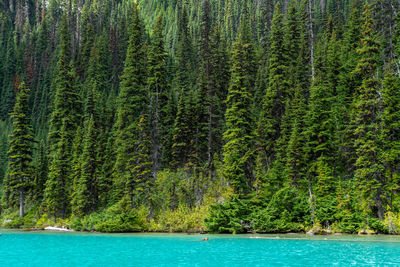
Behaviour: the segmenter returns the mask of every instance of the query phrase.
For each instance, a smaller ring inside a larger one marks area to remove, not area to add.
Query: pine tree
[[[190,141],[188,121],[186,100],[187,97],[184,91],[182,89],[179,99],[175,121],[174,126],[174,130],[172,142],[172,158],[173,160],[171,165],[175,168],[182,167],[187,162],[188,158],[188,152]]]
[[[75,135],[75,130],[80,118],[80,104],[79,97],[74,86],[75,82],[75,73],[71,66],[71,45],[69,29],[66,16],[63,16],[58,58],[56,70],[56,75],[52,83],[54,97],[53,110],[50,117],[50,122],[48,140],[50,160],[51,165],[51,154],[56,152],[58,148],[57,144],[60,139],[60,130],[65,118],[66,127],[68,132],[66,137],[70,143]],[[71,151],[69,143],[68,148],[67,155]]]
[[[226,48],[226,44],[221,38],[219,26],[215,26],[210,37],[210,69],[211,69],[209,77],[208,104],[208,158],[209,172],[212,177],[214,174],[214,159],[215,155],[221,155],[223,143],[222,136],[224,127],[225,101],[226,99],[230,76],[229,69],[229,62]]]
[[[194,82],[195,72],[194,74],[196,60],[195,59],[191,36],[189,31],[188,24],[188,16],[186,6],[182,6],[178,8],[177,29],[177,41],[175,45],[176,69],[175,80],[174,82],[179,92],[182,88],[186,91],[190,89]]]
[[[337,204],[336,200],[335,191],[336,187],[335,184],[335,180],[333,176],[332,169],[328,166],[329,159],[327,159],[322,155],[317,161],[316,167],[317,179],[315,194],[316,218],[322,223],[329,227],[329,223],[333,223],[335,220],[335,216]]]
[[[270,38],[270,43],[269,74],[269,85],[263,100],[263,104],[258,129],[258,138],[262,149],[260,152],[264,154],[265,162],[266,166],[270,166],[275,159],[276,147],[275,145],[281,133],[281,119],[285,112],[285,102],[287,99],[288,92],[287,67],[287,61],[284,43],[284,35],[283,18],[280,12],[280,6],[278,3],[275,7],[274,16],[272,22]]]
[[[212,87],[211,75],[212,71],[211,60],[211,49],[210,38],[211,30],[210,5],[209,0],[203,0],[201,11],[200,32],[199,48],[200,60],[199,79],[198,83],[199,89],[198,96],[198,121],[196,137],[197,141],[196,142],[200,162],[208,161],[208,167],[210,167],[213,159],[213,140],[212,127],[214,116],[213,112],[214,107],[212,106],[211,99],[215,93]]]
[[[79,124],[81,105],[79,97],[74,86],[75,82],[75,74],[71,64],[71,45],[69,29],[66,16],[63,15],[61,33],[61,38],[57,66],[57,73],[53,81],[54,99],[53,110],[50,117],[50,122],[48,138],[49,166],[49,174],[44,194],[44,204],[48,211],[55,217],[60,216],[64,217],[68,214],[69,205],[68,194],[72,181],[70,181],[72,166],[72,142],[75,136],[76,130]]]
[[[71,169],[70,158],[67,153],[69,144],[67,134],[67,119],[63,119],[62,125],[61,127],[59,140],[57,143],[57,150],[52,153],[51,163],[49,166],[49,171],[47,180],[45,184],[44,197],[44,205],[46,209],[55,219],[60,217],[65,218],[68,212],[69,204],[69,180]]]
[[[19,196],[20,217],[24,217],[24,210],[25,198],[32,185],[33,179],[32,159],[34,138],[33,140],[32,126],[30,126],[29,109],[29,105],[28,105],[30,90],[26,88],[24,83],[20,83],[19,90],[13,112],[10,114],[13,121],[13,130],[10,136],[10,147],[8,152],[9,160],[9,172],[5,182],[5,186],[6,202],[10,204],[13,202],[13,196]]]
[[[354,72],[361,81],[361,85],[354,96],[351,124],[354,130],[354,146],[356,154],[355,171],[355,177],[358,182],[363,208],[364,215],[369,215],[374,207],[377,209],[377,214],[380,219],[383,219],[384,209],[382,197],[383,181],[383,167],[379,160],[380,147],[378,138],[379,134],[380,117],[379,115],[381,107],[379,92],[380,83],[376,76],[376,71],[378,66],[379,44],[373,29],[374,25],[372,15],[373,9],[373,5],[365,5],[363,16],[364,23],[363,27],[362,46],[356,51],[360,54],[360,59]]]
[[[299,56],[300,46],[300,30],[298,18],[298,13],[295,1],[291,1],[289,7],[285,24],[284,43],[284,47],[287,52],[288,68],[288,73],[290,76],[289,83],[294,89],[297,83],[296,78],[298,78],[296,73]]]
[[[1,104],[0,111],[1,119],[6,119],[11,111],[14,105],[14,80],[17,76],[16,75],[16,58],[15,45],[12,33],[9,33],[9,37],[7,42],[5,60],[3,67],[2,65],[3,77],[2,92],[0,104]]]
[[[252,94],[251,93],[254,87],[254,54],[248,21],[244,19],[241,25],[240,33],[232,49],[232,58],[231,79],[226,102],[228,107],[225,114],[227,130],[224,133],[225,144],[223,148],[224,164],[224,174],[227,180],[232,184],[235,193],[244,196],[249,193],[254,181],[252,170],[254,145],[253,142],[254,136],[253,131],[254,123],[254,119],[251,113]]]
[[[120,91],[117,102],[118,102],[117,116],[115,124],[115,141],[114,148],[116,151],[116,159],[113,174],[115,186],[115,197],[118,198],[124,193],[127,180],[133,179],[127,168],[127,163],[133,156],[135,148],[135,140],[137,140],[137,126],[140,116],[145,110],[148,104],[147,92],[145,87],[146,77],[145,69],[144,65],[145,61],[145,53],[143,45],[143,28],[137,4],[133,7],[132,22],[130,28],[130,38],[125,63],[123,75],[121,76]]]
[[[77,203],[76,203],[78,191],[79,182],[81,177],[82,167],[82,159],[83,141],[85,134],[85,128],[83,127],[78,127],[73,143],[73,150],[72,169],[71,178],[72,182],[71,199],[71,208],[73,215],[77,215],[76,209]],[[88,121],[86,117],[85,122]]]
[[[130,174],[132,178],[126,181],[126,194],[132,202],[132,205],[136,207],[140,206],[142,204],[149,205],[149,199],[151,183],[154,179],[152,173],[151,148],[151,142],[149,132],[149,123],[146,114],[143,114],[140,119],[137,126],[138,130],[138,137],[135,141],[135,150],[134,154],[132,158],[128,160],[128,166]]]
[[[382,99],[383,103],[382,124],[381,130],[379,138],[382,145],[383,145],[380,159],[381,159],[384,165],[387,184],[385,188],[386,201],[391,209],[395,208],[398,204],[396,195],[397,195],[399,189],[400,173],[400,126],[400,79],[389,70],[383,81]]]
[[[290,101],[290,105],[287,109],[288,119],[291,123],[290,130],[290,139],[289,137],[286,153],[286,160],[285,173],[289,183],[290,184],[298,188],[304,177],[304,159],[304,154],[302,150],[305,138],[300,125],[304,125],[305,119],[306,109],[306,105],[304,96],[303,91],[299,84],[298,84],[296,88],[294,96],[292,100]]]
[[[162,155],[166,155],[164,151],[169,144],[167,137],[172,130],[172,126],[165,123],[169,116],[168,106],[170,89],[167,80],[167,71],[166,66],[167,54],[164,47],[163,26],[163,21],[161,17],[157,20],[154,28],[151,45],[150,44],[148,55],[148,73],[147,86],[151,100],[150,106],[151,104],[152,138],[152,149],[153,175],[155,178],[161,167]]]
[[[82,153],[80,158],[81,164],[81,170],[80,175],[77,180],[76,186],[74,189],[75,194],[72,200],[72,213],[78,216],[82,216],[90,213],[96,210],[97,206],[97,190],[96,167],[96,132],[94,120],[92,115],[90,119],[86,120],[85,131],[85,135],[83,141],[82,148],[83,146]]]
[[[362,2],[358,0],[353,2],[351,11],[343,38],[342,54],[343,70],[341,80],[342,89],[347,99],[346,103],[351,103],[352,99],[351,97],[353,92],[359,85],[359,83],[352,73],[356,66],[360,56],[356,51],[360,45],[360,41],[362,37],[362,11],[363,9]]]

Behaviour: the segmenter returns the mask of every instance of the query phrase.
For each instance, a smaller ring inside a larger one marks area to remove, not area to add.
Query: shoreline
[[[70,230],[54,227],[46,229],[25,230],[21,229],[0,229],[0,233],[4,235],[8,233],[29,234],[71,234],[93,236],[99,235],[104,236],[114,236],[137,237],[151,237],[151,236],[168,238],[169,237],[197,237],[201,238],[202,236],[211,237],[210,240],[228,238],[232,238],[256,240],[288,240],[299,241],[303,240],[320,241],[330,241],[353,242],[385,242],[400,243],[400,235],[389,235],[385,234],[367,235],[350,234],[312,235],[301,233],[291,233],[273,234],[269,233],[263,234],[217,234],[219,233],[213,234],[209,233],[205,234],[197,233],[188,233],[176,232],[172,233],[166,232],[141,232],[119,233],[112,233],[94,232]]]

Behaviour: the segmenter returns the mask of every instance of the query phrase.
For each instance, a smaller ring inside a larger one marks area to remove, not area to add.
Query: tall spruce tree
[[[283,17],[280,10],[281,8],[279,3],[275,7],[274,16],[272,21],[270,37],[269,62],[269,85],[263,99],[262,111],[260,115],[260,119],[258,127],[258,137],[260,144],[263,161],[264,165],[269,168],[274,160],[277,150],[276,143],[280,136],[281,132],[281,119],[285,112],[285,102],[287,99],[288,92],[287,67],[287,56],[284,43],[284,36]]]
[[[381,99],[379,91],[381,86],[376,73],[378,67],[379,47],[379,42],[377,41],[372,14],[373,10],[373,5],[367,4],[363,13],[363,35],[361,40],[362,44],[361,48],[356,51],[360,54],[360,59],[354,72],[361,80],[361,84],[354,96],[351,124],[354,130],[354,146],[356,154],[355,168],[356,166],[355,177],[358,182],[362,204],[363,212],[367,215],[376,215],[381,219],[383,219],[385,208],[382,197],[384,185],[383,167],[378,156],[381,151],[378,138],[381,121],[380,115],[381,109]],[[373,214],[375,208],[377,212]]]
[[[121,77],[120,90],[117,101],[118,105],[117,112],[117,116],[115,124],[115,141],[114,148],[116,152],[116,159],[113,172],[113,176],[115,188],[115,198],[120,198],[126,190],[127,180],[134,179],[127,168],[127,163],[133,156],[135,149],[135,140],[137,140],[137,126],[140,116],[144,112],[148,105],[148,101],[147,92],[145,86],[146,81],[145,62],[145,55],[143,35],[143,27],[139,12],[138,5],[134,4],[132,19],[129,32],[130,36],[123,74]]]
[[[203,0],[201,11],[199,50],[200,58],[200,66],[198,102],[198,118],[197,133],[196,137],[198,140],[196,141],[198,148],[197,148],[199,156],[201,162],[208,161],[208,165],[210,168],[213,158],[213,135],[212,130],[213,116],[212,111],[213,107],[210,101],[214,93],[214,89],[211,84],[211,75],[212,71],[211,60],[211,46],[210,42],[211,26],[211,12],[209,0]]]
[[[383,104],[382,125],[379,138],[382,145],[381,161],[383,162],[385,169],[385,175],[387,183],[385,187],[385,194],[387,203],[391,210],[398,208],[399,200],[397,196],[399,191],[400,171],[400,94],[400,79],[390,70],[388,70],[383,81],[382,100]]]
[[[71,44],[69,28],[66,15],[62,19],[61,33],[58,58],[55,77],[52,84],[54,92],[54,97],[53,110],[50,117],[50,123],[48,137],[49,167],[49,172],[44,195],[44,203],[46,208],[52,215],[65,217],[69,209],[69,191],[72,181],[70,181],[72,166],[72,145],[78,125],[80,124],[81,104],[79,96],[75,87],[75,73],[71,65]]]
[[[224,133],[225,144],[223,148],[224,164],[224,174],[227,180],[231,182],[235,193],[245,196],[250,192],[254,182],[253,167],[254,136],[253,132],[254,122],[254,118],[251,111],[252,95],[252,91],[254,87],[254,65],[255,61],[252,40],[248,21],[246,17],[242,22],[240,28],[240,33],[232,49],[232,58],[231,79],[226,102],[227,108],[225,115],[227,129]]]
[[[6,197],[6,201],[10,206],[14,202],[13,198],[17,196],[19,197],[20,217],[24,217],[25,212],[24,210],[25,198],[33,183],[33,172],[32,163],[33,145],[34,141],[33,137],[32,128],[30,124],[29,109],[29,101],[30,89],[26,88],[25,84],[21,83],[18,89],[18,93],[13,111],[10,115],[13,120],[13,130],[10,136],[10,145],[8,153],[9,159],[9,172],[4,184]]]
[[[168,107],[170,92],[170,88],[167,81],[167,71],[166,66],[167,54],[164,47],[163,26],[163,21],[161,17],[156,22],[153,32],[151,44],[148,51],[148,71],[147,86],[150,96],[152,131],[152,149],[153,175],[155,177],[161,168],[162,156],[167,154],[163,150],[169,150],[170,142],[167,138],[173,129],[167,122],[170,115]]]
[[[85,123],[85,132],[82,147],[82,153],[79,158],[81,162],[80,167],[80,173],[77,179],[74,190],[74,197],[72,200],[72,211],[75,215],[79,216],[83,216],[92,212],[96,210],[98,201],[97,196],[96,162],[96,132],[94,120],[92,115]]]

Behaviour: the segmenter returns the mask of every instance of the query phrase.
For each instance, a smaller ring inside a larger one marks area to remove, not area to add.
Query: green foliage
[[[48,138],[49,166],[48,180],[46,182],[44,193],[44,203],[49,213],[53,214],[55,218],[58,217],[66,217],[69,206],[69,196],[68,187],[70,183],[69,179],[71,174],[72,164],[72,142],[75,136],[76,130],[79,124],[80,116],[80,104],[79,97],[74,86],[75,82],[75,73],[71,65],[71,40],[67,18],[63,15],[61,31],[61,38],[57,64],[57,72],[52,84],[54,96],[53,110],[50,116],[50,122]]]
[[[203,221],[207,214],[207,207],[203,206],[192,208],[187,207],[183,204],[178,206],[178,208],[173,210],[168,209],[163,211],[158,217],[150,221],[148,231],[161,232],[201,232],[203,226],[203,231],[204,229],[203,225]]]
[[[30,89],[26,88],[24,83],[21,83],[19,87],[19,91],[11,117],[13,120],[13,130],[10,136],[9,151],[8,150],[9,162],[8,174],[4,182],[4,196],[3,200],[6,207],[13,206],[18,195],[20,208],[20,216],[24,218],[24,198],[32,186],[33,178],[32,160],[34,139],[32,133],[32,128],[30,125],[30,119],[28,113],[29,106],[28,105]]]
[[[225,165],[225,171],[224,175],[232,184],[236,193],[241,194],[247,194],[251,189],[254,178],[252,172],[254,141],[254,135],[253,131],[254,123],[254,118],[251,110],[252,96],[252,92],[254,88],[255,72],[254,64],[255,60],[254,50],[247,18],[243,19],[241,27],[241,32],[234,45],[232,51],[232,58],[231,79],[228,91],[226,102],[227,107],[225,115],[226,123],[226,130],[223,136],[225,143],[223,150]]]
[[[53,224],[69,227],[69,218],[73,218],[73,228],[91,231],[200,231],[204,219],[214,232],[281,232],[313,230],[353,233],[395,233],[400,205],[399,87],[400,15],[398,2],[382,1],[364,7],[362,1],[336,1],[158,0],[103,1],[71,1],[71,9],[56,1],[29,1],[29,19],[20,20],[14,11],[21,1],[0,4],[0,171],[2,207],[1,215],[12,219],[8,227],[42,227]],[[31,98],[25,98],[23,115],[16,115],[12,107],[21,107],[22,82],[31,89]],[[18,193],[26,210],[24,220],[17,218]],[[40,144],[25,146],[28,140],[40,140]]]
[[[115,125],[114,148],[116,152],[116,158],[113,173],[113,178],[115,186],[115,190],[114,194],[117,199],[121,198],[128,190],[127,185],[134,179],[129,172],[128,166],[128,162],[133,156],[135,149],[135,143],[138,138],[138,131],[137,127],[140,116],[146,112],[148,101],[145,85],[146,79],[146,74],[144,66],[145,59],[145,55],[143,35],[143,26],[141,21],[137,4],[135,4],[133,9],[132,20],[129,29],[130,36],[128,45],[123,74],[121,77],[120,90],[117,101],[118,106]]]
[[[359,181],[361,197],[363,204],[362,208],[365,214],[369,214],[372,210],[372,207],[376,207],[379,218],[383,220],[384,212],[384,205],[382,198],[383,174],[383,167],[379,159],[380,148],[378,138],[379,134],[378,127],[381,123],[379,112],[381,108],[381,102],[379,94],[380,82],[376,77],[375,71],[377,71],[379,51],[379,43],[376,38],[373,28],[372,12],[373,10],[371,5],[366,5],[363,15],[364,21],[363,29],[362,46],[358,51],[360,59],[354,73],[363,81],[354,97],[351,125],[354,127],[354,147],[356,152],[355,173],[356,179]]]
[[[248,201],[235,197],[230,201],[223,204],[216,204],[209,207],[209,215],[204,221],[208,231],[218,233],[242,233],[247,231],[251,229],[252,225],[249,219],[249,211]]]
[[[146,220],[146,209],[139,210],[135,210],[130,208],[130,202],[126,197],[120,201],[102,212],[90,214],[81,219],[77,218],[77,217],[72,220],[71,227],[77,230],[86,231],[95,231],[112,233],[115,232],[139,232],[147,229]]]
[[[303,196],[299,195],[293,188],[288,187],[284,187],[274,194],[266,207],[259,209],[252,214],[252,219],[254,223],[254,231],[259,232],[278,233],[295,232],[304,231],[305,223],[309,223],[309,213],[307,199]]]

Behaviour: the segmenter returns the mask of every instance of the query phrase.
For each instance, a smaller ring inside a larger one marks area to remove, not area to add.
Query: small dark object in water
[[[202,238],[202,241],[208,241],[210,239],[206,238]]]

